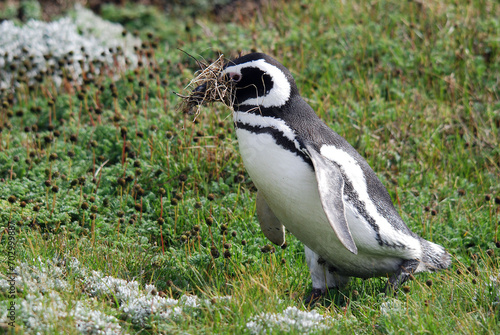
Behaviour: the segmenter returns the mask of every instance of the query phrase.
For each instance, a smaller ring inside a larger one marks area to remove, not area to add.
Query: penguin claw
[[[389,279],[386,285],[385,290],[385,294],[388,295],[391,293],[396,296],[399,286],[412,277],[413,273],[415,272],[419,265],[421,261],[413,259],[414,260],[407,260],[403,262],[398,270]]]

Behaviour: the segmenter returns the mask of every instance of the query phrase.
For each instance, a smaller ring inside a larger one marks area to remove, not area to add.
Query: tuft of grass
[[[125,333],[252,333],[254,328],[246,325],[253,320],[275,332],[301,332],[288,324],[262,320],[287,316],[287,307],[317,311],[325,318],[318,322],[332,332],[383,332],[498,333],[498,304],[500,289],[498,248],[500,151],[500,105],[497,86],[499,69],[500,6],[494,1],[443,1],[434,3],[379,1],[325,3],[317,0],[306,3],[280,1],[278,5],[263,3],[256,14],[223,23],[204,17],[171,16],[138,6],[137,13],[154,13],[154,23],[132,27],[142,39],[133,52],[138,62],[106,63],[82,59],[85,74],[71,73],[74,53],[46,59],[50,69],[29,81],[30,58],[13,60],[12,79],[16,84],[0,91],[0,289],[2,322],[6,321],[6,303],[14,301],[19,308],[14,333],[31,333],[45,329],[25,319],[30,294],[45,292],[40,306],[55,306],[50,321],[35,313],[36,319],[55,326],[46,332],[81,333],[78,319],[96,325],[101,320],[117,323]],[[417,234],[445,246],[455,259],[450,269],[439,273],[418,275],[393,298],[381,294],[386,279],[352,280],[346,288],[331,291],[326,299],[315,306],[304,306],[302,300],[311,285],[301,244],[288,233],[286,250],[269,246],[255,218],[255,189],[240,160],[228,108],[206,107],[196,117],[180,112],[176,107],[180,100],[174,93],[188,85],[199,66],[176,47],[212,64],[222,51],[229,56],[255,49],[273,55],[293,72],[300,92],[323,119],[357,148],[384,182],[404,220]],[[182,317],[176,318],[172,308],[152,314],[138,323],[123,308],[127,304],[111,294],[90,295],[87,284],[96,278],[91,271],[134,284],[146,301],[154,296],[178,302]],[[13,301],[7,292],[9,231],[15,232],[15,265],[68,285],[47,287],[33,285],[33,293],[25,287],[28,277],[16,278],[18,289]],[[131,14],[107,7],[107,17],[124,23]],[[76,258],[85,276],[66,265]],[[108,50],[111,58],[124,57],[118,48]],[[194,294],[200,301],[196,307],[185,306]],[[61,273],[46,270],[48,264]],[[61,296],[67,304],[57,305]]]

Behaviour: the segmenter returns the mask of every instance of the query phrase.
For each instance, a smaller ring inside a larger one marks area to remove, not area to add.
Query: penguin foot
[[[414,259],[412,260],[407,260],[402,263],[399,268],[389,279],[386,285],[385,290],[385,294],[387,295],[390,293],[396,294],[399,286],[409,279],[419,266],[420,262],[419,260]]]
[[[308,305],[314,305],[318,300],[326,295],[326,291],[320,289],[314,288],[313,288],[311,292],[308,294],[304,300],[304,304],[307,306]]]

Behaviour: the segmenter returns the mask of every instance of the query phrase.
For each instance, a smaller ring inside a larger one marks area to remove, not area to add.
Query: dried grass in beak
[[[212,63],[208,65],[206,63],[198,62],[201,68],[197,73],[197,75],[185,88],[195,87],[194,88],[189,95],[176,94],[183,99],[180,105],[180,109],[183,113],[194,114],[199,114],[201,106],[213,102],[222,102],[231,109],[233,105],[233,88],[231,80],[222,74],[226,62],[221,54],[218,59]]]

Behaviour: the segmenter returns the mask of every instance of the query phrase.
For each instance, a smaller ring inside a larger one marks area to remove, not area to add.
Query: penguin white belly
[[[297,238],[330,264],[334,266],[339,274],[344,275],[362,277],[370,277],[376,275],[384,275],[396,271],[402,260],[407,258],[402,251],[388,253],[385,247],[379,245],[372,227],[362,218],[353,206],[345,204],[346,218],[354,240],[358,248],[358,254],[356,255],[347,250],[338,239],[323,210],[321,203],[315,174],[311,166],[296,154],[279,146],[271,135],[266,133],[256,134],[244,129],[237,128],[236,132],[238,139],[240,152],[247,170],[253,181],[280,222]]]

